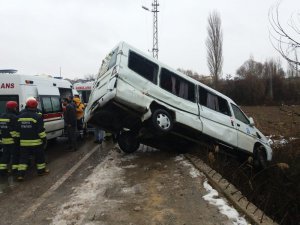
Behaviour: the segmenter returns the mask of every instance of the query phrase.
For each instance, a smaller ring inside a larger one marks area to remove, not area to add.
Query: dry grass
[[[273,160],[272,164],[277,166],[271,170],[269,174],[272,178],[272,185],[266,186],[267,190],[273,188],[274,194],[270,200],[273,204],[274,208],[270,209],[270,214],[274,214],[278,210],[275,216],[276,216],[277,221],[283,224],[296,224],[300,223],[300,215],[299,217],[300,209],[300,106],[280,106],[274,107],[259,106],[255,107],[242,107],[246,114],[253,117],[256,123],[256,127],[262,131],[267,136],[273,135],[273,138],[283,137],[287,140],[293,140],[283,145],[273,146]],[[273,181],[273,179],[278,181]]]
[[[300,106],[259,106],[251,107],[245,106],[241,109],[249,116],[253,117],[257,128],[261,130],[267,136],[271,135],[289,137],[300,138]]]

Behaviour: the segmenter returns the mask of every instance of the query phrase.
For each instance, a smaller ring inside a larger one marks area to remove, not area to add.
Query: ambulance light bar
[[[35,83],[31,80],[25,80],[25,83],[28,84],[32,84]]]

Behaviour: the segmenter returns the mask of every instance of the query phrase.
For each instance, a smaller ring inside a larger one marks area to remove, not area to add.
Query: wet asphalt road
[[[218,208],[212,205],[202,198],[208,193],[202,185],[206,178],[194,169],[183,156],[179,156],[173,151],[167,151],[155,149],[142,145],[138,151],[132,154],[124,154],[112,141],[104,142],[101,146],[93,143],[93,137],[89,137],[80,143],[79,148],[75,153],[66,150],[67,145],[66,140],[62,138],[49,145],[46,153],[50,175],[38,177],[33,166],[29,169],[24,182],[20,183],[16,182],[11,178],[1,181],[0,206],[0,225],[42,225],[46,224],[63,225],[113,225],[117,224],[142,225],[196,225],[201,224],[214,225],[246,224],[248,223],[233,223],[233,220],[220,213]]]
[[[71,152],[67,150],[67,143],[65,138],[59,138],[55,143],[49,143],[48,147],[46,151],[47,165],[50,170],[50,174],[42,177],[38,177],[33,164],[26,173],[25,181],[20,183],[15,181],[13,177],[8,177],[8,179],[1,179],[0,184],[0,225],[20,224],[25,225],[25,224],[32,225],[49,224],[53,216],[54,210],[58,208],[62,203],[66,201],[72,190],[88,176],[94,167],[100,163],[107,153],[106,149],[113,143],[104,143],[102,147],[93,143],[93,137],[88,137],[84,140],[79,142],[79,149],[75,152]]]

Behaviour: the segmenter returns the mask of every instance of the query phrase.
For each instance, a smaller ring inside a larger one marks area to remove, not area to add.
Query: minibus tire
[[[158,131],[166,133],[167,132],[171,131],[173,127],[173,120],[171,116],[166,110],[162,109],[156,109],[152,115],[152,123],[155,129],[159,130]]]
[[[118,144],[123,152],[128,153],[132,153],[139,149],[140,144],[139,140],[137,138],[135,133],[130,131],[123,131],[125,132],[121,132],[118,136],[118,141],[117,139]]]
[[[266,153],[263,147],[262,146],[258,146],[260,147],[257,147],[254,159],[254,165],[258,170],[262,170],[266,168],[267,168],[267,158]]]

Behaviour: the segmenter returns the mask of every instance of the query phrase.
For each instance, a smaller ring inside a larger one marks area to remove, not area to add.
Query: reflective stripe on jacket
[[[42,145],[43,141],[41,140],[47,137],[46,136],[43,119],[40,115],[36,113],[36,111],[27,110],[19,116],[18,121],[17,132],[17,136],[19,136],[20,140],[20,146],[24,147],[37,146]]]
[[[1,143],[5,145],[10,145],[15,143],[15,140],[13,139],[17,138],[17,134],[16,130],[17,126],[17,117],[16,112],[12,111],[7,111],[9,112],[3,113],[0,116],[0,125],[1,139]]]
[[[14,139],[12,138],[2,138],[2,144],[14,144]]]

